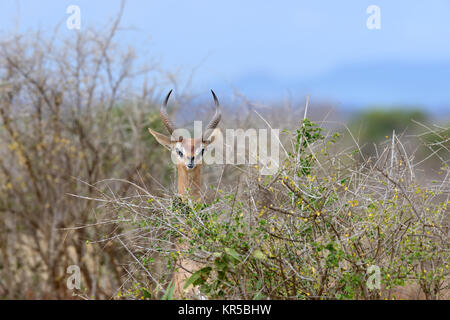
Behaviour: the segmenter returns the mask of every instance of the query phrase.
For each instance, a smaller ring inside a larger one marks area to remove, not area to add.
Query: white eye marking
[[[204,147],[202,144],[199,148],[197,148],[195,153],[197,154],[195,155],[199,155],[202,156],[204,152]]]
[[[179,158],[183,158],[185,153],[185,151],[181,144],[180,143],[176,143],[175,146],[175,152]]]

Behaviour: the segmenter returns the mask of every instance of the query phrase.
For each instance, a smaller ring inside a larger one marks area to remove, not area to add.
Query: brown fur
[[[178,182],[177,180],[178,194],[183,195],[188,194],[187,190],[189,190],[189,195],[196,199],[200,199],[201,195],[201,182],[202,164],[197,164],[194,169],[188,170],[183,163],[177,163]]]

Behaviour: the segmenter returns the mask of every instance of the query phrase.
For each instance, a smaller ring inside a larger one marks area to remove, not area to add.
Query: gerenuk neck
[[[200,200],[201,196],[201,180],[202,166],[201,164],[197,165],[194,169],[188,170],[184,164],[177,164],[178,184],[178,193],[181,195],[187,195],[192,197],[196,200]]]

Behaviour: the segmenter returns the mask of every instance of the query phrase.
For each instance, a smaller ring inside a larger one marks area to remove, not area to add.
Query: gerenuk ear
[[[172,143],[171,138],[163,134],[159,133],[155,131],[150,128],[148,128],[149,132],[153,135],[158,142],[159,143],[165,147],[170,150],[171,148]]]

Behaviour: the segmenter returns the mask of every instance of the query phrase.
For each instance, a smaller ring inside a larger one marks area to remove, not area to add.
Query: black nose
[[[188,168],[190,169],[194,168],[194,157],[188,157],[189,161],[189,163],[187,165]]]

